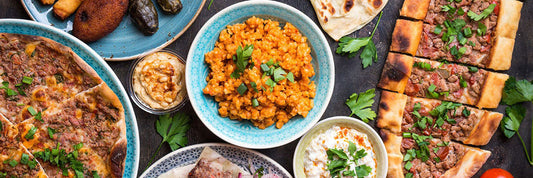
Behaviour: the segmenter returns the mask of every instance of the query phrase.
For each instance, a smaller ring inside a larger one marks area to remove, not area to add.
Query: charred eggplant
[[[182,8],[182,4],[180,0],[157,0],[158,5],[159,5],[164,12],[172,14],[177,14]]]
[[[158,21],[158,14],[156,9],[152,1],[150,0],[130,0],[130,3],[129,12],[133,22],[135,23],[138,29],[142,31],[145,35],[152,35],[157,32],[159,24]]]

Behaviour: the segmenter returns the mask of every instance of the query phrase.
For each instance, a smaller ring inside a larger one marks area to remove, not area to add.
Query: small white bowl
[[[385,178],[387,173],[388,167],[388,162],[387,153],[383,142],[381,138],[377,132],[371,127],[367,124],[361,121],[351,117],[343,116],[335,116],[321,121],[308,131],[300,140],[295,150],[293,161],[293,171],[296,178],[306,177],[304,170],[304,160],[306,149],[309,145],[313,138],[320,134],[324,132],[335,125],[342,126],[354,129],[358,131],[367,135],[374,149],[376,155],[377,163],[377,178]]]

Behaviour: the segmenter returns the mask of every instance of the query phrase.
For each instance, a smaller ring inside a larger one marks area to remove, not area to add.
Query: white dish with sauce
[[[370,162],[374,162],[375,163],[375,167],[372,172],[375,173],[375,177],[380,178],[386,177],[388,166],[388,159],[384,144],[377,132],[367,124],[354,118],[345,116],[336,116],[321,121],[306,133],[300,140],[296,148],[293,160],[293,170],[296,178],[301,177],[308,177],[305,172],[306,161],[308,153],[305,153],[309,150],[314,158],[323,158],[324,156],[315,151],[320,150],[326,151],[321,148],[325,145],[331,146],[334,145],[338,148],[342,148],[347,147],[348,143],[340,143],[336,141],[343,139],[327,138],[323,138],[330,136],[335,137],[333,130],[329,130],[335,127],[346,128],[350,132],[352,136],[361,137],[366,137],[367,141],[358,142],[354,140],[355,141],[351,141],[357,145],[357,150],[364,148],[366,145],[370,144],[372,148],[365,148],[366,151],[372,151],[372,153],[362,158],[358,163],[363,164]],[[327,158],[321,162],[323,163],[317,162],[316,165],[325,164],[328,162]],[[322,144],[318,145],[312,141],[318,139]],[[372,163],[369,166],[374,167]],[[375,162],[373,160],[375,157]]]

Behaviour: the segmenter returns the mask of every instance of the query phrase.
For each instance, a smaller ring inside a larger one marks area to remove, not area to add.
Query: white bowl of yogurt
[[[361,175],[366,178],[385,178],[387,173],[388,165],[387,154],[383,142],[377,132],[367,124],[354,118],[345,116],[336,116],[321,121],[308,131],[300,140],[296,148],[293,160],[293,170],[296,178],[303,177],[313,178],[314,177],[330,177],[335,174],[342,175],[342,177],[358,177],[354,175]],[[338,166],[327,166],[330,165],[336,164]],[[345,162],[340,165],[339,162]]]

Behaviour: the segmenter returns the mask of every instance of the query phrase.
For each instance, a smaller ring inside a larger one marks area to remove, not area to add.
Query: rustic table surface
[[[362,92],[375,87],[379,79],[381,72],[390,43],[394,24],[399,15],[399,10],[403,2],[402,0],[390,0],[384,9],[382,20],[374,37],[374,41],[378,50],[379,62],[363,70],[360,59],[356,58],[348,58],[334,54],[336,76],[334,94],[322,118],[323,119],[333,116],[350,114],[350,109],[343,103],[353,92]],[[497,131],[488,145],[480,148],[489,150],[493,153],[475,177],[478,177],[489,168],[502,168],[507,170],[517,177],[533,177],[533,167],[529,165],[520,142],[516,136],[510,139],[505,138],[501,132]],[[527,1],[522,9],[522,16],[520,20],[520,26],[517,34],[511,69],[505,73],[520,79],[533,80],[533,51],[528,48],[533,47],[533,34],[529,28],[533,23],[533,4]],[[133,104],[139,128],[141,150],[140,151],[139,175],[143,172],[151,156],[155,151],[161,140],[155,129],[155,122],[157,116],[145,112]],[[180,55],[186,57],[190,46],[196,34],[206,21],[216,13],[229,6],[241,0],[214,0],[210,10],[207,10],[208,0],[196,20],[188,30],[177,40],[166,48],[176,51]],[[191,128],[188,132],[189,145],[214,142],[224,142],[207,129],[197,116],[189,103],[181,110],[192,117]],[[292,174],[292,160],[295,148],[299,139],[286,145],[271,149],[257,150],[275,160]],[[30,19],[19,0],[0,0],[0,18],[7,18]],[[297,8],[308,16],[318,25],[317,17],[309,0],[282,0],[282,2]],[[520,132],[527,145],[529,144],[533,112],[533,106],[529,103],[524,105],[529,111],[520,128]],[[132,61],[124,62],[107,62],[124,84]],[[371,23],[351,36],[368,36],[378,19],[374,19]],[[164,146],[156,157],[157,159],[162,157],[171,151],[168,146]],[[327,36],[332,52],[336,49],[337,43]],[[501,106],[496,111],[503,112],[505,107]],[[371,126],[375,127],[375,122],[370,122]],[[378,110],[375,103],[373,109]],[[379,93],[376,99],[379,99]]]

